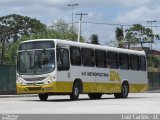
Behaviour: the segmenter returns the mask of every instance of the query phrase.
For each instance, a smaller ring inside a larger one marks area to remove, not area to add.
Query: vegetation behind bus
[[[61,19],[56,22],[58,23],[53,23],[53,26],[48,27],[39,21],[35,19],[14,14],[10,15],[8,15],[6,16],[0,17],[0,21],[6,25],[0,24],[1,31],[0,29],[0,40],[1,38],[0,47],[2,53],[0,53],[0,58],[1,58],[0,62],[3,64],[15,64],[16,62],[17,53],[17,49],[20,43],[20,42],[31,39],[45,39],[43,38],[50,39],[69,39],[75,41],[77,40],[78,36],[76,33],[77,33],[77,28],[73,26],[74,30],[72,30],[72,27],[67,24]],[[83,39],[82,35],[80,41],[82,42],[84,41],[84,37]],[[25,21],[25,23],[21,23],[21,21]],[[27,26],[24,26],[26,22]],[[15,18],[11,20],[10,18]],[[9,21],[11,22],[6,22]]]
[[[53,23],[53,25],[48,28],[43,24],[39,21],[35,19],[32,19],[26,16],[26,17],[14,14],[10,15],[6,16],[0,17],[0,21],[4,22],[8,25],[10,25],[9,28],[5,26],[0,24],[1,31],[0,32],[0,36],[1,40],[0,45],[1,52],[3,49],[3,52],[0,54],[1,62],[4,61],[4,64],[15,64],[16,62],[17,53],[17,49],[21,41],[23,41],[31,39],[51,38],[52,39],[56,38],[57,39],[69,39],[75,41],[77,40],[77,28],[74,26],[72,31],[72,26],[71,26],[67,24],[61,19],[56,22],[58,23]],[[140,35],[142,40],[146,41],[153,38],[154,37],[159,40],[159,35],[155,35],[151,29],[143,27],[142,25],[136,24],[125,30],[123,30],[127,32],[124,36],[122,28],[117,28],[115,32],[116,39],[118,44],[118,47],[126,47],[126,42],[123,42],[130,40],[130,44],[140,44]],[[160,68],[160,58],[159,56],[155,56],[151,54],[147,54],[147,58],[149,71],[160,71],[158,68]],[[89,44],[90,43],[95,44],[99,44],[98,34],[93,33],[91,36]],[[24,20],[27,24],[28,22],[28,29],[29,27],[33,28],[32,33],[31,31],[29,35],[24,29],[24,33],[20,30],[24,28],[24,24],[20,22]],[[9,23],[5,22],[8,19],[13,17],[14,19]],[[84,39],[81,35],[81,43],[82,41],[83,43]],[[5,46],[2,46],[3,42],[5,42]],[[35,21],[31,23],[33,24],[30,24],[30,21]],[[4,54],[4,59],[2,53]],[[17,23],[18,24],[13,24],[13,23]],[[20,34],[20,36],[17,35]],[[9,40],[13,39],[12,40],[12,41]],[[143,45],[142,42],[141,45]]]
[[[154,55],[152,51],[153,50],[147,50],[147,52],[144,48],[144,44],[147,43],[153,42],[154,39],[158,40],[160,39],[160,35],[156,34],[153,33],[152,29],[148,28],[145,27],[139,24],[134,24],[134,25],[127,29],[126,30],[121,27],[122,28],[117,27],[115,31],[116,40],[118,44],[118,47],[123,48],[127,48],[129,49],[134,46],[140,44],[142,48],[142,50],[145,50],[147,54],[147,61],[148,71],[151,72],[160,72],[160,55]],[[125,35],[124,33],[125,30]]]

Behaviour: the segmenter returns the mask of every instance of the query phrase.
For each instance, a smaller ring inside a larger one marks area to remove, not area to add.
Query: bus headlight
[[[53,76],[48,76],[45,80],[44,84],[51,84],[54,80],[55,82],[55,78],[51,77]]]
[[[23,78],[18,77],[16,82],[17,84],[24,85],[25,84],[22,79]]]

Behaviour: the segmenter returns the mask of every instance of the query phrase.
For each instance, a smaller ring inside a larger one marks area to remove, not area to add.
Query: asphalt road
[[[148,113],[152,114],[152,113],[156,114],[160,114],[160,93],[133,93],[128,95],[130,96],[126,99],[115,99],[113,95],[103,95],[102,99],[98,100],[89,100],[88,96],[86,95],[80,95],[80,99],[77,101],[70,101],[69,96],[49,96],[48,101],[44,102],[39,100],[39,98],[34,96],[32,97],[12,97],[6,98],[8,97],[2,98],[1,96],[0,101],[0,114],[6,114],[4,113],[15,114],[138,114],[148,114]]]

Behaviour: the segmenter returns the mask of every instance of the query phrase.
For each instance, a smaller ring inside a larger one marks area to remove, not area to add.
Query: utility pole
[[[151,21],[146,21],[151,24],[151,29],[153,33],[152,27],[152,23],[158,22],[155,20],[149,20]],[[151,43],[151,48],[150,49],[152,53],[152,44],[154,41],[152,38]]]
[[[74,25],[73,26],[74,18],[73,16],[74,12],[74,7],[80,5],[78,4],[68,4],[68,6],[72,7],[72,41],[73,39],[73,27]]]
[[[83,14],[85,13],[80,13],[75,15],[80,15],[79,25],[78,36],[78,42],[80,42],[81,30],[81,24],[83,15],[89,15],[87,13]]]

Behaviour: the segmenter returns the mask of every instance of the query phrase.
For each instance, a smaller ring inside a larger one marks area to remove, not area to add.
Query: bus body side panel
[[[83,91],[84,93],[95,92],[97,91],[96,86],[95,78],[94,74],[95,72],[95,68],[93,67],[76,66],[72,66],[71,69],[71,75],[73,80],[80,79],[82,81],[83,85]]]
[[[116,93],[121,91],[121,85],[118,74],[117,75],[118,71],[117,73],[118,70],[112,70],[108,68],[98,68],[97,67],[96,72],[97,73],[96,78],[97,92],[104,93]]]
[[[147,90],[148,86],[148,82],[147,73],[146,71],[141,71],[125,70],[120,70],[119,72],[121,79],[122,83],[124,80],[128,81],[129,85],[129,92],[133,93],[137,92],[141,92],[145,90]]]

